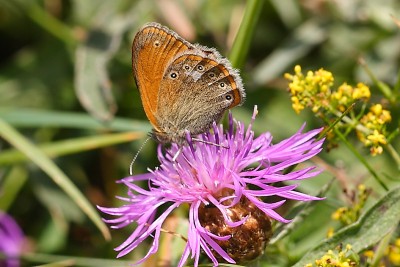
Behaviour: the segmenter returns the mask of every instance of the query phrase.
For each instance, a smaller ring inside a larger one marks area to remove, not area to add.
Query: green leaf
[[[112,60],[115,54],[120,48],[121,41],[124,34],[127,31],[133,26],[133,19],[120,12],[120,8],[124,8],[124,0],[118,1],[103,1],[103,3],[93,7],[97,19],[90,19],[86,34],[87,37],[84,42],[78,45],[75,56],[75,91],[82,105],[95,117],[103,121],[110,121],[118,108],[112,93],[112,85],[107,68],[108,63]],[[135,10],[135,4],[127,12],[131,12]],[[93,17],[92,13],[89,18]],[[81,5],[77,4],[77,8]]]
[[[0,186],[1,190],[0,197],[0,210],[7,211],[14,201],[19,195],[28,178],[28,171],[21,166],[15,165],[3,176],[0,179]],[[4,154],[2,152],[0,155]]]
[[[352,246],[352,250],[358,253],[377,243],[398,225],[400,218],[400,187],[394,189],[389,192],[365,213],[357,222],[342,229],[330,238],[323,241],[310,251],[299,261],[292,267],[304,267],[307,263],[311,263],[326,254],[329,249],[334,249],[337,245],[341,244],[345,245],[349,244]]]
[[[55,183],[61,187],[92,221],[102,233],[106,240],[110,240],[110,233],[107,227],[97,212],[88,200],[62,171],[59,167],[39,149],[10,125],[0,119],[0,135],[11,144],[17,148],[22,152],[44,171],[47,174],[52,178]]]
[[[132,266],[133,260],[120,260],[122,259],[115,260],[96,258],[83,257],[69,256],[61,256],[59,255],[43,254],[27,253],[20,256],[23,258],[23,259],[31,263],[39,263],[43,265],[39,266],[53,267],[58,266],[56,267],[63,266],[76,266],[97,267],[102,266],[123,267],[128,267]],[[49,264],[44,264],[44,262]]]
[[[47,156],[53,158],[65,155],[72,154],[118,144],[132,141],[143,137],[146,134],[139,132],[128,132],[122,133],[100,135],[85,137],[76,138],[72,139],[64,140],[41,145],[40,148]],[[25,161],[28,159],[26,155],[15,149],[4,150],[0,155],[0,166],[9,164],[13,164]]]
[[[0,108],[0,118],[13,126],[24,127],[56,127],[58,128],[63,127],[83,129],[105,130],[124,131],[140,131],[147,132],[151,130],[150,124],[137,120],[130,120],[122,118],[116,118],[107,123],[103,123],[84,113],[70,112],[62,112],[51,110],[27,109],[22,109]]]
[[[106,34],[107,33],[97,32],[90,33],[91,38],[101,43],[95,45],[99,47],[84,44],[80,45],[76,51],[75,80],[75,87],[76,93],[82,105],[95,117],[103,121],[110,121],[113,117],[117,109],[117,107],[113,96],[111,92],[112,88],[106,68],[106,66],[111,57],[110,53],[107,53],[100,48],[105,46],[108,47],[112,42],[111,37]]]

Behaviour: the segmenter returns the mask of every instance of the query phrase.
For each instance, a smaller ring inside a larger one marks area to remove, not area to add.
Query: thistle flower
[[[9,267],[19,267],[19,262],[18,257],[22,249],[23,241],[24,236],[22,231],[18,225],[12,217],[0,211],[0,254],[4,255],[5,258],[1,257],[0,260],[0,266]]]
[[[311,158],[321,152],[323,140],[316,141],[315,137],[320,133],[321,128],[302,134],[304,126],[291,137],[276,144],[272,144],[272,136],[268,131],[255,138],[252,127],[257,111],[256,107],[251,122],[246,131],[244,123],[234,121],[230,113],[228,130],[224,133],[223,126],[214,124],[213,131],[197,136],[205,142],[193,142],[188,134],[188,146],[180,147],[174,144],[164,153],[160,145],[158,155],[161,165],[145,174],[132,176],[119,181],[129,188],[128,197],[121,198],[127,204],[116,208],[98,207],[102,212],[118,217],[104,220],[115,228],[122,228],[133,223],[137,224],[135,231],[115,250],[119,251],[118,257],[128,254],[147,238],[154,239],[146,256],[136,263],[141,263],[158,250],[159,238],[162,231],[161,225],[174,209],[183,204],[189,205],[187,242],[178,266],[183,266],[189,255],[194,261],[194,266],[198,266],[200,255],[205,253],[217,267],[219,261],[238,263],[250,261],[262,254],[269,239],[272,234],[270,218],[285,223],[291,222],[274,211],[288,199],[303,201],[321,200],[319,198],[295,191],[298,184],[287,185],[278,187],[273,184],[279,182],[298,181],[316,176],[320,173],[314,166],[286,173],[284,170]],[[261,197],[279,196],[279,201],[271,203],[263,202]],[[134,183],[138,181],[147,181],[149,189],[143,189]],[[164,212],[157,216],[156,211],[161,206],[165,207]]]

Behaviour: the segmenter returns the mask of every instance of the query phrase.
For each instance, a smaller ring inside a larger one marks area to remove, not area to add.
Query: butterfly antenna
[[[130,164],[129,171],[130,175],[133,175],[133,165],[137,158],[139,154],[148,141],[152,138],[148,137],[143,143],[140,147],[139,149],[136,153]]]

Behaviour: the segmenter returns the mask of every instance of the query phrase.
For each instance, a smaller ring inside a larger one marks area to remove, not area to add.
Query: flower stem
[[[389,244],[393,234],[393,230],[392,230],[386,234],[379,243],[376,250],[370,267],[378,267],[381,260],[385,255],[385,252]]]
[[[363,156],[355,149],[351,143],[347,141],[346,137],[342,135],[342,133],[336,128],[334,128],[335,133],[342,141],[351,151],[359,160],[368,170],[378,183],[379,184],[387,191],[389,190],[388,188],[381,179],[375,171],[369,164]]]
[[[396,97],[391,88],[386,84],[378,80],[371,70],[370,70],[368,66],[363,58],[361,58],[360,57],[359,62],[366,72],[371,79],[384,96],[393,104],[395,104],[396,100]]]
[[[398,95],[400,92],[400,69],[397,76],[397,81],[394,87],[393,92],[396,97],[399,98],[399,95]]]
[[[396,163],[397,165],[398,170],[400,170],[400,156],[391,144],[389,144],[385,146],[385,150],[388,151],[388,152]]]

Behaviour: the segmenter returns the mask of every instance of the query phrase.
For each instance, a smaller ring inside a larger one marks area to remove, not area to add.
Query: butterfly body
[[[210,129],[214,121],[218,122],[226,110],[243,103],[245,95],[242,83],[238,72],[232,68],[228,60],[224,58],[214,49],[195,44],[191,44],[167,28],[156,23],[148,23],[136,34],[132,47],[132,60],[133,72],[137,86],[139,90],[146,115],[153,126],[152,137],[162,143],[177,143],[181,145],[186,143],[186,136],[187,132],[194,136],[205,132]]]

